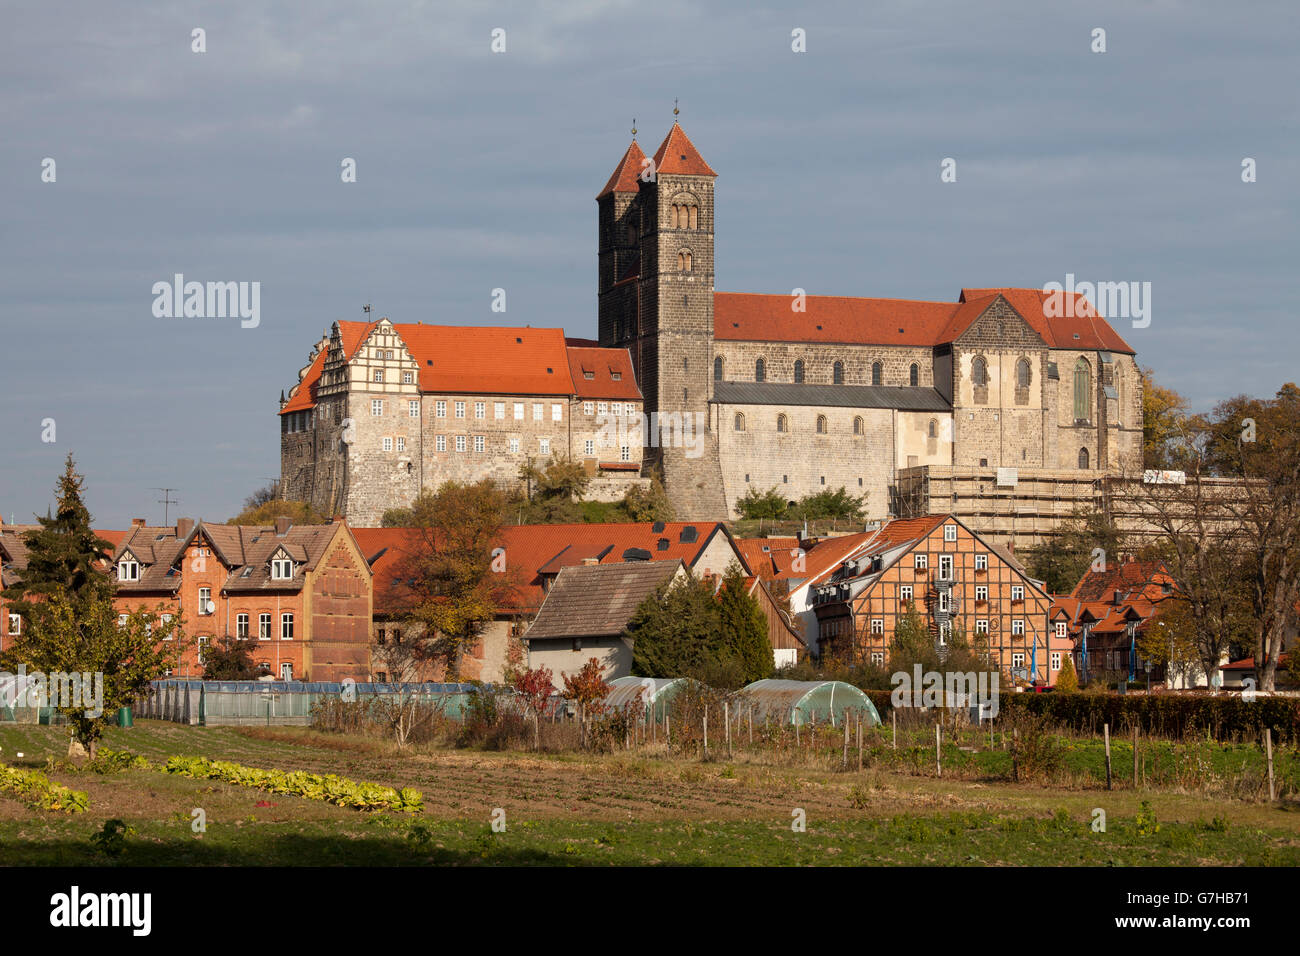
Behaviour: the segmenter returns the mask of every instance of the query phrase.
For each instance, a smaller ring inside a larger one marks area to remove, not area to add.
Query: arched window
[[[853,424],[853,435],[862,435],[864,432],[864,422],[861,416],[855,416]]]
[[[910,367],[909,382],[911,386],[917,386],[919,383],[919,366],[914,363]]]
[[[1085,447],[1081,447],[1078,456],[1078,469],[1085,470],[1089,469],[1089,450]]]
[[[679,215],[680,207],[674,203],[671,207],[670,216],[670,228],[679,228]]]
[[[878,386],[882,384],[882,363],[878,361],[873,363],[871,373],[871,384]]]
[[[693,230],[697,228],[698,216],[698,207],[692,204],[689,208],[689,228]]]
[[[816,422],[816,430],[818,434],[826,434],[828,430],[828,425],[826,416],[822,415],[818,415]]]
[[[972,380],[975,387],[986,387],[988,384],[988,373],[987,364],[984,358],[980,357],[976,357],[972,363]]]
[[[723,360],[721,356],[717,356],[714,360],[713,372],[715,381],[723,381]]]
[[[782,413],[783,414],[778,414],[777,421],[777,431],[780,433],[788,432],[788,419],[786,415]]]
[[[736,413],[734,421],[734,431],[745,431],[745,418],[743,413]]]
[[[679,271],[692,271],[692,255],[690,251],[680,251],[678,257],[678,265]]]
[[[938,438],[938,423],[936,419],[931,419],[928,426],[928,438]]]
[[[844,384],[844,365],[840,360],[833,363],[833,384]]]
[[[755,382],[765,382],[765,360],[761,357],[756,360],[755,367]]]
[[[1027,359],[1021,358],[1017,364],[1017,376],[1016,380],[1018,388],[1028,388],[1031,383],[1032,376],[1030,363]]]
[[[805,368],[803,359],[797,359],[794,364],[794,383],[803,383],[805,380]]]
[[[1074,371],[1074,399],[1073,403],[1074,413],[1074,419],[1081,420],[1090,420],[1091,398],[1091,382],[1090,365],[1081,357],[1076,364]]]

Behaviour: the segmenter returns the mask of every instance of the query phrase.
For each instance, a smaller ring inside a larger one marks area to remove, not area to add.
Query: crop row
[[[72,813],[86,811],[89,798],[85,792],[74,790],[52,781],[39,771],[19,769],[0,763],[0,792],[15,794],[24,804],[36,809]]]
[[[235,785],[258,789],[272,793],[298,796],[364,810],[389,810],[408,813],[420,813],[424,807],[421,791],[410,788],[397,789],[376,783],[357,781],[331,774],[320,775],[307,772],[256,768],[225,761],[214,761],[198,756],[172,756],[166,763],[164,771],[197,779],[214,779]]]

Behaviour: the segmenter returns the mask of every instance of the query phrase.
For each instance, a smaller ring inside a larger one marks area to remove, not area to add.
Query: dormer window
[[[272,560],[271,565],[272,575],[272,580],[288,580],[294,578],[294,562],[283,554],[283,552],[279,552],[278,556]]]
[[[118,582],[135,582],[139,580],[140,567],[138,562],[132,557],[126,557],[118,563]]]

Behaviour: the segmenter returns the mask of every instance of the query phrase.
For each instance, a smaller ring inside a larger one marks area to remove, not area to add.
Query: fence
[[[194,725],[309,725],[313,703],[324,698],[338,699],[347,694],[359,701],[400,693],[414,694],[423,702],[438,703],[448,716],[460,718],[466,709],[469,696],[481,691],[479,684],[426,684],[294,682],[164,680],[154,682],[149,692],[135,704],[136,716]]]

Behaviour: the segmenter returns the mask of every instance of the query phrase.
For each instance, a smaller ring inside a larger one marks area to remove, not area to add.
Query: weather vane
[[[675,117],[679,115],[680,111],[678,107],[678,98],[675,97],[674,102],[674,108],[673,113]]]
[[[633,118],[631,132],[634,142],[637,134],[636,123],[635,118]]]

